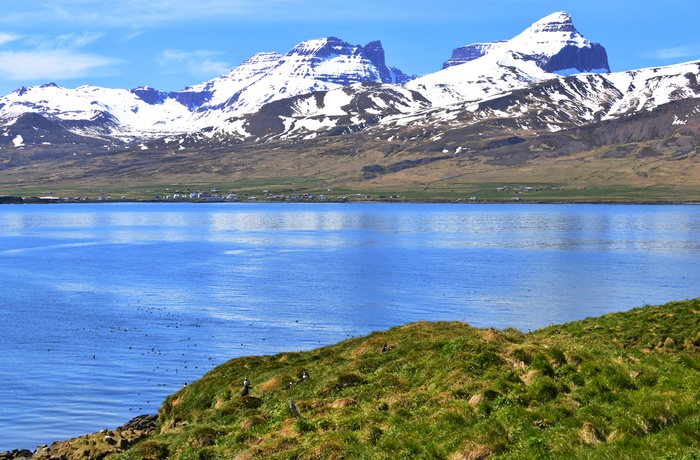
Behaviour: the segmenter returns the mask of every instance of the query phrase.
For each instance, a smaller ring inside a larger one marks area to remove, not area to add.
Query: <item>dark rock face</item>
[[[392,78],[394,83],[403,84],[407,83],[412,80],[418,78],[418,75],[408,75],[403,72],[399,69],[394,67],[389,68],[393,74]]]
[[[170,93],[169,96],[177,100],[181,104],[187,107],[191,110],[199,107],[211,99],[212,95],[210,91],[186,91],[176,92]]]
[[[157,425],[158,420],[158,416],[154,414],[145,414],[136,417],[117,429],[118,430],[125,430],[130,429],[144,432],[145,435],[149,435],[153,433]]]
[[[364,48],[364,53],[367,58],[376,66],[380,68],[386,67],[385,58],[385,52],[379,40],[368,43]]]
[[[544,55],[524,56],[525,59],[535,61],[540,68],[551,73],[558,73],[562,71],[569,71],[565,73],[602,72],[610,72],[607,53],[604,47],[597,43],[593,43],[589,47],[578,47],[574,45],[564,45],[559,52],[551,56]],[[451,58],[443,63],[443,69],[475,60],[485,55],[501,42],[493,42],[468,45],[454,49]]]
[[[168,96],[168,94],[163,92],[158,91],[152,88],[146,87],[132,89],[130,92],[134,94],[142,100],[147,103],[151,105],[162,104]]]
[[[594,43],[589,47],[580,48],[573,45],[568,45],[562,48],[558,53],[544,61],[539,66],[544,70],[548,72],[555,73],[571,69],[575,69],[579,72],[589,72],[593,71],[598,72],[610,72],[607,53],[604,47],[598,43]]]
[[[391,70],[386,66],[385,59],[385,53],[380,41],[372,41],[365,46],[362,53],[376,66],[380,74],[381,81],[385,83],[392,82]]]
[[[382,83],[393,83],[404,84],[418,77],[415,75],[407,75],[399,69],[395,67],[387,67],[385,59],[385,52],[380,41],[379,40],[368,43],[362,50],[362,54],[375,65],[379,72],[380,78]]]
[[[487,43],[480,43],[464,46],[453,50],[451,58],[443,64],[443,69],[452,66],[475,60],[495,50],[505,53],[512,52],[520,58],[535,62],[541,69],[551,73],[558,73],[566,75],[585,72],[604,73],[610,72],[606,50],[600,44],[591,42],[584,38],[576,29],[570,15],[564,12],[559,12],[551,15],[535,23],[520,35],[509,41],[499,41]],[[537,43],[542,52],[533,52],[532,45],[527,44]]]
[[[0,452],[0,460],[19,460],[26,459],[28,460],[33,458],[33,452],[28,450],[24,449],[22,450],[16,450],[5,452]]]
[[[502,42],[495,42],[491,43],[478,43],[460,47],[453,50],[451,58],[443,63],[443,69],[456,65],[462,64],[479,58],[488,53],[494,46],[494,45]]]
[[[0,195],[0,204],[20,204],[24,203],[23,197],[17,196]]]

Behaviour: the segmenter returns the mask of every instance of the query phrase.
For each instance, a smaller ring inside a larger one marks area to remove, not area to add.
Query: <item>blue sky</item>
[[[423,75],[439,70],[453,48],[470,43],[512,38],[538,19],[557,11],[566,11],[572,16],[575,26],[585,37],[606,47],[612,71],[617,71],[700,60],[700,35],[696,33],[700,12],[698,0],[574,0],[566,1],[530,0],[274,0],[0,0],[0,95],[5,95],[20,87],[51,82],[71,88],[87,84],[113,88],[149,86],[165,91],[176,91],[226,73],[257,52],[270,51],[285,53],[301,41],[333,35],[353,44],[364,44],[373,40],[382,40],[388,64],[411,74]]]

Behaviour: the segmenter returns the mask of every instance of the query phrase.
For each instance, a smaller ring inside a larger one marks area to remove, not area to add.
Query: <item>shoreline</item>
[[[403,199],[399,198],[391,199],[327,199],[323,200],[315,199],[267,199],[263,200],[259,199],[246,201],[234,200],[132,200],[127,199],[119,200],[76,199],[37,197],[6,196],[0,196],[0,204],[28,205],[37,204],[43,205],[52,204],[56,205],[65,204],[103,204],[132,203],[152,204],[156,203],[169,204],[219,204],[223,203],[243,205],[248,204],[371,204],[458,204],[463,205],[498,204],[515,204],[519,205],[532,204],[545,205],[549,204],[558,205],[691,205],[700,205],[700,201],[692,200],[685,201],[681,200],[653,200],[633,201],[611,200],[536,200],[508,199],[498,200],[480,199],[476,200],[466,199]]]
[[[619,332],[621,323],[659,321],[677,315],[664,311],[670,308],[691,308],[697,304],[698,298],[666,303],[662,305],[648,305],[623,312],[609,313],[595,318],[573,321],[557,325],[553,324],[531,332],[524,333],[512,329],[474,328],[460,321],[448,322],[437,322],[421,321],[374,332],[363,337],[344,340],[336,344],[320,348],[355,347],[353,355],[364,356],[364,360],[375,359],[380,367],[395,360],[399,360],[404,350],[400,344],[414,333],[399,336],[405,329],[457,325],[460,339],[453,339],[444,343],[440,349],[448,355],[466,352],[460,348],[454,351],[454,347],[464,345],[462,336],[472,334],[481,340],[502,347],[498,351],[499,355],[507,354],[523,361],[515,368],[533,365],[527,350],[520,345],[533,336],[537,345],[544,341],[556,341],[548,344],[560,361],[548,363],[552,370],[563,366],[578,367],[590,357],[583,359],[573,350],[557,348],[556,342],[566,343],[566,339],[575,340],[583,330],[592,334],[607,334],[615,330],[624,337],[630,338],[629,333]],[[161,420],[165,429],[174,429],[172,410],[174,406],[172,402],[173,394],[164,402],[163,409],[154,415],[144,414],[137,416],[125,424],[113,430],[104,429],[98,432],[84,435],[64,441],[55,441],[49,445],[39,445],[33,452],[27,449],[0,452],[0,460],[14,460],[25,459],[40,460],[86,458],[102,458],[106,456],[123,453],[145,438],[158,434],[156,430]],[[637,341],[630,344],[631,348],[639,348],[647,354],[657,352],[662,356],[689,350],[694,352],[697,348],[697,337],[695,341],[681,340],[689,333],[694,334],[691,321],[683,328],[674,324],[674,330],[661,330],[652,341],[632,336]],[[274,400],[276,386],[280,385],[280,379],[276,377],[280,372],[279,363],[287,360],[278,360],[279,356],[287,357],[287,352],[281,352],[276,355],[271,355],[272,360],[267,368],[258,363],[263,371],[269,374],[261,378],[273,377],[257,387],[270,399]],[[557,394],[549,394],[534,403],[541,404],[556,400],[559,394],[566,395],[577,388],[584,388],[587,378],[589,385],[598,374],[569,373],[558,376],[559,380],[574,376],[579,380],[570,379],[572,387],[549,387],[552,392],[557,390]],[[657,385],[656,380],[645,380],[642,376],[635,385],[629,386],[623,381],[617,391],[635,391],[644,386],[653,387]],[[339,397],[330,405],[337,410],[349,406],[363,405],[356,399]],[[237,370],[249,367],[245,362],[249,357],[240,357],[224,364]],[[468,404],[475,409],[487,398],[486,390],[469,399]],[[357,386],[364,385],[367,381],[360,380],[345,384],[335,390],[346,392]],[[243,409],[258,409],[261,398],[251,396],[252,405],[242,405]],[[531,372],[519,378],[518,383],[530,387],[527,376],[536,375]],[[493,366],[514,366],[506,360],[495,360]],[[641,359],[634,359],[624,364],[633,369]],[[596,441],[587,444],[598,444],[602,441],[608,441],[601,433]],[[304,409],[313,416],[314,406],[305,405]],[[630,381],[636,381],[641,373],[630,375]],[[379,410],[383,412],[389,410],[389,406],[386,402]],[[183,396],[180,392],[178,398],[188,397],[186,392]],[[453,401],[461,401],[466,398],[453,398]],[[314,349],[303,353],[310,356]],[[341,374],[342,378],[355,374]],[[301,416],[292,409],[296,418]],[[610,433],[609,442],[615,441]],[[361,350],[366,355],[361,355],[357,350]],[[377,354],[372,354],[372,349],[376,350]],[[295,407],[290,399],[290,407]],[[507,387],[503,392],[512,390]],[[434,337],[428,334],[418,335]],[[280,399],[287,400],[287,395]],[[671,338],[676,336],[677,342]],[[676,423],[666,425],[672,427]],[[679,313],[675,310],[671,313]]]
[[[55,458],[73,458],[65,456],[70,453],[79,451],[89,458],[96,458],[92,455],[99,453],[101,458],[108,454],[116,454],[124,452],[135,443],[153,434],[157,426],[158,420],[158,414],[141,414],[122,425],[112,430],[108,429],[103,429],[98,432],[83,435],[63,441],[54,441],[50,444],[42,444],[36,447],[33,451],[26,448],[0,452],[0,460],[21,460],[25,459],[38,460],[49,460]]]

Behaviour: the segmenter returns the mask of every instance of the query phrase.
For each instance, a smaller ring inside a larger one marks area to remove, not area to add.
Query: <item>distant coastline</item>
[[[232,200],[207,200],[125,199],[116,200],[106,199],[81,199],[54,197],[27,197],[7,195],[0,195],[0,204],[102,204],[125,203],[153,203],[174,204],[183,203],[202,204],[221,203],[242,204],[265,203],[312,203],[316,204],[361,203],[431,204],[564,204],[590,204],[627,205],[699,205],[700,201],[692,200],[685,201],[681,200],[666,201],[662,200],[628,201],[624,200],[524,200],[504,199],[500,200],[488,199],[458,199],[418,198],[407,199],[398,197],[394,198],[381,197],[366,199],[278,199]]]

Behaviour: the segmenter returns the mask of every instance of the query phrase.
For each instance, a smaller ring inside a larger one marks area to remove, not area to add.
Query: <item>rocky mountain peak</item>
[[[515,51],[531,53],[537,52],[550,54],[556,52],[564,46],[589,47],[593,44],[577,31],[570,16],[564,12],[557,12],[538,20],[520,34],[509,41],[515,49]]]
[[[565,75],[590,72],[595,73],[610,73],[606,50],[600,44],[591,42],[578,32],[573,23],[571,16],[565,12],[556,12],[537,21],[517,36],[509,40],[486,43],[471,44],[453,50],[452,57],[443,63],[443,69],[475,60],[488,54],[497,53],[505,55],[511,53],[518,55],[522,60],[535,62],[543,71]]]
[[[364,48],[364,53],[370,61],[378,67],[382,67],[386,65],[385,60],[385,52],[382,46],[381,41],[377,40],[368,43]]]
[[[330,37],[308,40],[296,45],[293,49],[288,52],[286,56],[312,56],[324,58],[336,55],[343,56],[353,56],[361,53],[362,47],[358,45],[352,45],[336,37]]]
[[[356,62],[355,71],[360,72],[364,76],[357,76],[357,81],[376,81],[384,83],[393,83],[407,81],[411,79],[399,71],[395,72],[386,65],[385,52],[380,40],[370,41],[366,46],[354,45],[333,36],[329,37],[305,41],[294,47],[285,57],[292,59],[312,59],[316,62],[310,61],[310,65],[314,66],[320,61],[330,62],[336,60],[342,67],[351,62]],[[350,83],[354,77],[350,77],[345,84]],[[369,77],[365,75],[377,75],[378,77]]]
[[[553,13],[533,23],[525,32],[532,33],[563,32],[563,33],[578,34],[578,32],[574,26],[571,16],[567,13],[563,11]]]
[[[451,58],[443,63],[443,69],[475,60],[489,53],[493,49],[504,41],[497,41],[499,42],[485,43],[478,43],[464,46],[454,49],[452,52]]]
[[[121,90],[85,86],[72,90],[50,84],[22,88],[0,99],[0,130],[11,125],[26,113],[38,115],[26,119],[37,124],[40,116],[55,123],[56,141],[34,137],[40,150],[43,142],[57,142],[63,131],[86,137],[121,139],[156,139],[174,135],[193,136],[205,142],[228,138],[238,141],[276,136],[313,138],[321,133],[343,133],[360,131],[396,117],[404,117],[399,123],[411,124],[427,110],[437,113],[480,107],[487,101],[498,101],[508,107],[522,107],[523,99],[514,92],[535,91],[531,105],[533,114],[541,99],[555,112],[567,84],[588,85],[581,93],[565,91],[574,108],[566,116],[590,114],[583,122],[635,111],[641,100],[653,108],[673,98],[697,95],[698,65],[659,79],[634,74],[584,75],[558,79],[554,74],[609,73],[604,47],[583,37],[567,13],[558,12],[541,19],[510,40],[474,44],[454,50],[447,69],[417,78],[388,66],[384,48],[378,39],[363,45],[353,45],[336,37],[328,37],[302,42],[286,54],[258,53],[224,75],[177,92],[163,92],[150,87]],[[16,135],[21,135],[25,145],[29,145],[29,134],[5,135],[0,131],[0,140],[13,149]],[[623,96],[636,88],[637,92],[624,101]]]

